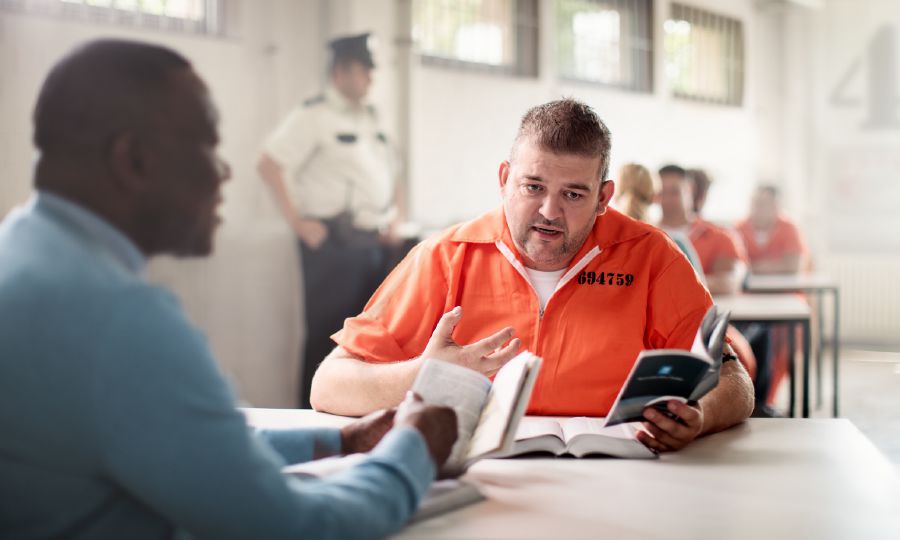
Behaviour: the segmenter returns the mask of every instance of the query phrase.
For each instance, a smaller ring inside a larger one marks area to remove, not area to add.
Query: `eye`
[[[565,198],[570,201],[576,201],[580,200],[584,198],[584,195],[580,193],[572,191],[566,191],[564,194]]]
[[[543,190],[543,186],[539,184],[524,184],[523,189],[526,193],[530,194],[534,194],[538,193]]]

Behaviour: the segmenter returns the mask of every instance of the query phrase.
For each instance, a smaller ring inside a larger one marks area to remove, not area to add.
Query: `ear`
[[[499,181],[499,185],[502,190],[505,186],[508,180],[510,169],[510,164],[508,160],[505,160],[500,164],[498,173]]]
[[[615,188],[614,180],[606,180],[601,183],[597,209],[599,216],[605,213],[614,196]]]
[[[146,158],[145,151],[140,141],[134,134],[129,132],[115,136],[110,147],[109,158],[109,166],[114,185],[124,191],[130,192],[142,189],[146,182]]]

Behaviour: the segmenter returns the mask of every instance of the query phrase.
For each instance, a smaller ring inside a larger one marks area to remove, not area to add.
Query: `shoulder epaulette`
[[[303,104],[304,107],[309,107],[323,103],[325,99],[324,93],[319,95],[315,96],[304,101]]]

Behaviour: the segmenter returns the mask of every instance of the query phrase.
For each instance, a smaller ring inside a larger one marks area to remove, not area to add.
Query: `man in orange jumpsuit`
[[[808,267],[808,252],[797,227],[779,208],[777,187],[767,185],[758,187],[752,199],[750,215],[736,226],[747,249],[752,273],[761,274],[788,273],[796,273]]]
[[[530,414],[603,416],[607,414],[638,353],[645,348],[688,348],[712,299],[683,255],[661,231],[607,208],[615,188],[608,179],[610,133],[591,108],[574,100],[565,99],[534,107],[524,116],[510,154],[498,167],[503,206],[471,221],[453,227],[417,246],[384,282],[359,316],[347,320],[343,329],[332,337],[339,345],[322,363],[313,381],[312,405],[319,410],[354,416],[403,400],[425,357],[437,358],[466,366],[491,376],[524,346],[545,359],[528,410]],[[667,406],[680,422],[647,408],[641,442],[658,451],[678,450],[701,434],[719,431],[748,417],[753,405],[752,384],[739,362],[725,362],[719,386],[694,406],[671,402]]]
[[[752,273],[761,274],[791,274],[809,268],[808,252],[797,227],[779,208],[777,187],[768,185],[759,186],[753,196],[749,217],[737,224],[737,229],[747,249]],[[759,375],[757,382],[757,394],[765,399],[770,405],[773,401],[779,385],[786,379],[789,352],[787,329],[777,328],[770,331],[770,351],[767,365],[763,365],[763,358],[760,358]]]

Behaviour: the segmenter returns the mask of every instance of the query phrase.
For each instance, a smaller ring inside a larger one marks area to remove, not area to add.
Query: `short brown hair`
[[[705,198],[711,185],[712,181],[708,174],[703,169],[687,169],[686,174],[687,178],[693,183],[694,193],[693,195],[694,199],[694,211],[699,213],[700,209],[698,203]]]
[[[597,156],[601,158],[599,174],[601,181],[607,179],[609,170],[611,143],[611,132],[589,105],[569,98],[559,99],[532,108],[526,112],[521,121],[511,152],[510,161],[514,158],[519,141],[525,137],[532,137],[541,148],[555,153],[574,154],[582,156]]]

